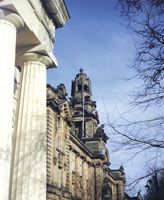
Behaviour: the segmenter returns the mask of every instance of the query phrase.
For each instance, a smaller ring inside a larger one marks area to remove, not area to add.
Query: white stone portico
[[[57,67],[57,62],[53,52],[53,45],[55,41],[55,29],[64,26],[66,21],[69,20],[69,15],[63,0],[0,0],[0,73],[2,77],[0,80],[0,88],[2,92],[0,99],[0,117],[1,121],[0,130],[0,200],[46,200],[46,68]],[[12,125],[13,113],[14,70],[15,66],[21,67],[21,73],[20,86],[18,96],[18,101],[16,104],[16,112],[14,124]]]

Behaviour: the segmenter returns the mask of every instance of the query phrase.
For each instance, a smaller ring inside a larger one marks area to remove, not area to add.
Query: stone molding
[[[67,21],[71,18],[70,17],[66,6],[63,0],[55,0],[57,1],[51,0],[42,0],[42,1],[45,5],[47,9],[49,14],[53,20],[54,23],[56,28],[60,28],[64,26],[66,22]]]
[[[12,11],[5,9],[0,9],[0,19],[6,21],[11,22],[9,23],[13,24],[17,31],[19,31],[24,28],[24,22],[22,18],[17,14]]]
[[[26,53],[18,56],[17,58],[17,62],[20,67],[21,67],[26,63],[33,62],[37,62],[44,65],[48,68],[49,67],[53,64],[52,60],[47,56],[46,55],[35,52],[28,52],[30,53]]]

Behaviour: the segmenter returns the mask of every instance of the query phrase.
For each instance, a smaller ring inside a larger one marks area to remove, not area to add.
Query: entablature
[[[42,0],[21,0],[21,4],[19,0],[0,0],[0,9],[9,11],[18,14],[22,19],[24,23],[24,28],[17,32],[16,52],[16,66],[19,66],[19,63],[17,63],[17,58],[25,53],[29,53],[33,52],[41,54],[47,56],[52,60],[52,64],[49,68],[57,67],[58,63],[53,53],[53,44],[55,41],[55,32],[56,24],[61,27],[64,26],[69,17],[65,4],[63,0],[50,0],[51,4],[57,7],[57,14],[54,16],[61,16],[57,18],[53,16],[49,9],[45,5]]]
[[[68,21],[70,18],[67,8],[65,4],[64,0],[42,0],[43,3],[46,7],[48,13],[53,20],[54,23],[57,29],[58,28],[63,27],[65,25],[66,21]]]

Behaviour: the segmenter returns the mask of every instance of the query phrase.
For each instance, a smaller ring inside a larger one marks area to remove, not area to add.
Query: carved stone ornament
[[[58,98],[61,100],[66,100],[66,96],[68,95],[66,91],[66,89],[64,85],[65,84],[61,84],[59,85],[58,85],[56,90],[58,95]]]
[[[104,131],[104,125],[102,124],[101,126],[97,128],[96,135],[95,133],[94,137],[101,137],[104,142],[106,143],[106,142],[109,138],[108,137]]]

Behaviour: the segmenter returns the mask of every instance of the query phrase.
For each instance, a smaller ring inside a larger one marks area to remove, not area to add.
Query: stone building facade
[[[104,130],[104,125],[98,126],[99,122],[99,118],[96,109],[96,103],[92,98],[92,94],[91,81],[81,68],[80,71],[72,82],[72,88],[70,101],[66,97],[67,95],[65,87],[62,83],[56,89],[50,85],[47,85],[47,200],[65,200],[69,199],[84,200],[124,200],[124,190],[125,176],[123,166],[116,170],[109,169],[110,163],[109,154],[106,145],[108,138]]]
[[[122,166],[119,170],[111,170],[109,167],[110,162],[107,149],[105,147],[107,137],[103,130],[103,126],[98,127],[99,120],[96,110],[96,104],[92,99],[91,82],[81,70],[74,81],[72,87],[72,96],[71,101],[67,101],[65,87],[61,84],[55,89],[49,85],[47,88],[47,108],[46,105],[46,69],[52,68],[56,68],[58,64],[53,52],[56,29],[63,27],[70,18],[64,0],[0,0],[0,73],[2,76],[0,80],[0,88],[1,92],[0,105],[0,117],[1,121],[0,130],[0,199],[7,200],[44,200],[71,199],[96,200],[105,199],[122,200],[124,197],[124,183],[125,179]]]

